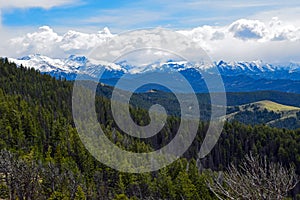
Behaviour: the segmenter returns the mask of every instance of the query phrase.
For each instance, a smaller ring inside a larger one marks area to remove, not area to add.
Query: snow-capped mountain
[[[268,72],[277,70],[277,67],[263,62],[264,61],[258,60],[260,61],[246,62],[231,62],[227,63],[223,61],[221,61],[215,65],[219,66],[218,67],[220,71],[226,71],[230,70],[237,73],[240,72],[251,72],[255,73]]]
[[[221,61],[215,64],[222,75],[229,76],[237,76],[241,75],[245,76],[245,75],[255,79],[261,79],[261,78],[274,80],[278,79],[299,80],[300,80],[300,64],[296,63],[292,63],[285,65],[272,64],[266,63],[260,60],[259,61],[247,62],[228,62]]]
[[[99,70],[103,70],[111,72],[112,77],[106,77],[109,78],[116,78],[114,74],[119,74],[118,78],[124,74],[141,74],[151,72],[161,72],[171,70],[182,71],[194,68],[194,65],[185,61],[176,62],[176,61],[169,60],[165,62],[155,62],[148,65],[144,65],[138,66],[132,65],[126,61],[122,61],[115,63],[111,63],[103,61],[99,61],[91,60],[84,56],[78,56],[72,55],[67,58],[63,59],[53,59],[39,54],[31,55],[16,59],[12,58],[9,58],[9,61],[13,62],[20,66],[21,64],[25,67],[32,67],[41,72],[49,74],[53,74],[64,77],[69,80],[73,80],[73,76],[71,77],[66,76],[66,74],[75,74],[79,73],[87,75],[93,78],[98,74]],[[202,68],[199,65],[198,68]]]
[[[74,72],[76,73],[78,69],[82,66],[86,65],[87,60],[85,57],[81,57],[71,56],[67,59],[52,59],[46,56],[38,55],[40,54],[34,54],[36,55],[31,55],[27,56],[17,59],[8,59],[13,62],[14,62],[18,65],[22,65],[26,67],[32,67],[44,73],[47,73],[55,71],[59,72]]]
[[[26,67],[32,67],[44,73],[56,72],[73,73],[85,73],[93,75],[92,71],[96,69],[103,68],[113,71],[122,71],[123,73],[136,74],[157,71],[162,71],[170,69],[181,71],[193,68],[209,71],[209,68],[202,66],[196,66],[186,61],[180,61],[178,62],[170,60],[163,62],[157,62],[141,66],[133,66],[128,63],[129,62],[123,61],[116,63],[101,62],[90,60],[84,56],[78,56],[72,55],[64,59],[53,59],[39,54],[35,54],[16,59],[10,58],[9,60],[16,63],[18,65],[22,65]],[[291,63],[287,65],[272,65],[259,60],[260,61],[246,62],[224,62],[226,61],[215,62],[214,64],[222,75],[228,76],[245,75],[253,77],[262,77],[274,79],[293,79],[300,80],[300,76],[293,76],[293,73],[300,73],[300,64],[296,63]]]
[[[10,58],[9,59],[10,62],[13,62],[20,66],[21,65],[39,70],[42,73],[50,74],[52,76],[65,78],[68,80],[73,80],[76,78],[76,74],[80,73],[88,76],[91,78],[96,78],[95,76],[96,72],[100,69],[105,69],[111,71],[116,71],[123,72],[123,69],[118,65],[113,63],[101,62],[103,63],[96,62],[92,62],[84,56],[78,56],[72,55],[67,58],[63,59],[53,59],[39,54],[31,55],[16,59]]]
[[[127,61],[123,61],[116,63],[101,62],[89,59],[84,56],[78,56],[72,55],[64,59],[53,59],[46,56],[37,54],[15,59],[8,59],[12,62],[14,62],[18,65],[22,65],[26,67],[32,67],[40,71],[40,72],[49,74],[55,77],[62,77],[68,80],[74,80],[77,74],[83,74],[88,79],[95,79],[99,80],[97,76],[100,70],[105,70],[101,78],[101,82],[111,85],[114,85],[121,76],[128,74],[127,78],[133,77],[152,72],[165,72],[178,71],[185,76],[187,80],[191,83],[196,91],[201,92],[206,92],[206,88],[205,83],[201,76],[201,72],[207,72],[213,75],[216,75],[214,70],[209,66],[199,65],[183,61],[178,62],[173,60],[159,61],[146,65],[136,66],[130,65]],[[244,62],[227,62],[222,61],[214,63],[222,76],[226,90],[229,91],[241,91],[264,90],[276,90],[294,92],[300,93],[300,64],[295,63],[291,63],[287,65],[274,65],[266,63],[262,61]]]

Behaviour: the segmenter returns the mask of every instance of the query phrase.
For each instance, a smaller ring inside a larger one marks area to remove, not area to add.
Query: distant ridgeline
[[[100,82],[113,87],[120,78],[129,82],[138,77],[142,77],[146,74],[152,73],[171,72],[178,72],[184,76],[190,83],[194,90],[198,93],[207,93],[207,87],[202,75],[206,73],[206,79],[216,80],[220,73],[224,82],[224,86],[227,92],[234,92],[263,91],[268,90],[295,93],[300,94],[300,64],[296,63],[291,63],[284,65],[274,65],[266,63],[262,61],[246,62],[232,62],[228,63],[223,61],[215,62],[213,68],[206,66],[198,66],[193,63],[181,61],[178,62],[170,60],[165,62],[155,62],[148,65],[138,66],[133,65],[125,60],[115,63],[106,63],[104,62],[96,63],[83,56],[72,55],[67,58],[55,59],[45,56],[36,54],[17,59],[9,58],[9,61],[15,62],[18,65],[22,65],[28,67],[32,67],[43,73],[49,74],[54,77],[61,78],[65,78],[68,80],[74,80],[79,73],[88,80],[99,80],[98,73],[100,68],[103,72]],[[138,91],[145,92],[154,89],[165,91],[162,87],[152,85]],[[218,92],[216,87],[212,92]],[[123,90],[129,89],[124,86]],[[126,74],[126,78],[123,77],[121,77]]]
[[[6,59],[0,59],[0,171],[1,177],[9,177],[9,179],[0,179],[0,198],[21,199],[152,199],[217,199],[207,186],[205,180],[209,177],[204,169],[223,170],[231,163],[240,163],[242,158],[250,152],[262,156],[274,162],[280,162],[287,166],[291,164],[295,165],[297,174],[300,174],[300,130],[290,130],[274,128],[262,125],[250,126],[235,122],[226,123],[218,143],[209,155],[197,164],[196,159],[208,126],[207,122],[200,122],[198,133],[192,145],[179,160],[167,167],[156,172],[141,174],[130,174],[118,172],[100,163],[89,154],[79,138],[72,119],[71,103],[73,82],[58,80],[48,75],[44,75],[35,70],[17,66]],[[118,129],[111,115],[109,97],[112,88],[99,85],[95,104],[99,122],[110,140],[121,148],[135,152],[149,152],[167,145],[176,134],[181,120],[175,115],[167,117],[167,122],[163,129],[156,135],[147,139],[137,139],[129,136]],[[253,93],[228,93],[228,101],[230,106],[242,105],[266,99],[291,106],[300,106],[297,101],[300,97],[294,94],[273,92],[257,92]],[[157,102],[162,101],[164,106],[176,102],[171,94],[152,91],[132,97],[131,117],[140,125],[147,125],[150,120],[146,109],[151,103],[145,101],[150,97]],[[146,103],[141,107],[133,105],[140,101]],[[200,94],[199,99],[207,99],[207,94]],[[166,94],[167,98],[161,99]],[[233,113],[235,108],[231,108]],[[174,109],[171,105],[170,110]]]

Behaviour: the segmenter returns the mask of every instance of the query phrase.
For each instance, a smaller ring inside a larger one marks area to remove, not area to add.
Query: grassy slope
[[[241,114],[246,115],[245,117],[249,116],[249,112],[253,113],[254,114],[252,117],[254,121],[258,120],[263,120],[260,112],[266,112],[263,110],[267,110],[267,112],[273,112],[279,115],[277,118],[269,119],[269,121],[267,115],[264,120],[266,121],[262,122],[271,126],[274,124],[278,124],[278,122],[281,124],[287,120],[293,119],[296,120],[297,118],[297,114],[300,110],[300,108],[298,107],[281,104],[268,100],[263,100],[255,102],[238,106],[239,107],[239,111],[228,114],[226,118],[230,120],[235,119],[239,120]],[[295,124],[294,125],[296,129],[299,126]],[[297,123],[295,122],[288,122],[291,123]],[[238,119],[236,117],[239,115]],[[243,116],[242,119],[244,119]]]
[[[259,107],[264,109],[265,108],[270,111],[278,112],[293,111],[300,111],[300,108],[299,107],[289,106],[273,102],[268,100],[263,100],[265,101],[260,101],[253,104],[255,104],[259,106]]]

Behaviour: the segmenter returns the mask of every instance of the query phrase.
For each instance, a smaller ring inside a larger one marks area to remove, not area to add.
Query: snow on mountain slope
[[[124,74],[127,74],[126,80],[131,81],[148,73],[157,72],[163,72],[172,73],[174,70],[180,72],[190,83],[196,92],[208,92],[205,81],[202,76],[202,72],[207,73],[212,79],[217,78],[215,69],[209,67],[202,64],[195,64],[184,61],[175,61],[171,60],[163,61],[158,61],[151,64],[137,66],[131,65],[126,61],[120,61],[116,63],[111,63],[100,61],[91,60],[83,56],[78,56],[72,55],[64,59],[54,59],[37,54],[17,59],[9,59],[10,62],[14,62],[20,66],[21,64],[26,67],[32,67],[43,73],[49,74],[54,77],[59,78],[65,78],[68,80],[75,80],[77,75],[80,74],[88,80],[96,80],[108,85],[114,86],[117,82]],[[226,91],[231,92],[260,91],[258,90],[271,90],[296,93],[300,93],[300,64],[295,63],[291,63],[287,65],[274,65],[265,63],[261,61],[249,62],[227,62],[222,61],[214,63],[222,76]],[[100,81],[98,76],[99,72],[103,72]],[[212,92],[219,92],[218,87]],[[154,89],[150,87],[145,89]],[[159,90],[162,88],[154,88]]]
[[[78,56],[72,55],[64,59],[53,59],[43,55],[35,54],[36,55],[31,55],[17,59],[10,58],[9,60],[16,63],[17,65],[21,65],[28,67],[32,67],[44,73],[60,73],[73,74],[80,73],[85,74],[93,78],[101,68],[112,72],[114,79],[117,72],[119,76],[126,73],[131,74],[140,74],[150,72],[159,72],[171,70],[180,71],[187,71],[193,68],[210,72],[209,66],[205,66],[200,64],[196,65],[186,61],[174,61],[170,60],[163,62],[158,61],[148,65],[134,66],[126,61],[121,61],[117,63],[110,63],[102,61],[90,60],[83,56]],[[262,61],[244,62],[228,62],[220,61],[219,63],[215,62],[214,64],[223,76],[240,76],[238,75],[248,76],[255,79],[263,78],[268,79],[283,79],[300,80],[300,64],[295,63],[291,63],[287,65],[274,65],[266,63]]]
[[[279,79],[296,80],[300,80],[300,64],[298,63],[291,63],[283,65],[276,64],[272,64],[264,63],[263,61],[259,60],[260,61],[246,62],[232,62],[226,63],[228,62],[221,61],[215,64],[219,70],[222,75],[231,76],[245,75],[255,79],[261,79],[261,78],[274,80]]]
[[[226,71],[245,72],[259,73],[268,72],[273,72],[281,68],[277,66],[265,63],[263,61],[259,60],[258,61],[246,62],[231,62],[227,63],[223,61],[221,61],[218,63],[215,64],[218,66],[219,71]]]
[[[43,73],[47,73],[52,75],[55,74],[55,76],[68,76],[70,73],[75,79],[74,74],[78,73],[85,74],[92,77],[101,69],[105,69],[111,71],[124,71],[119,65],[113,63],[103,62],[90,61],[84,56],[78,56],[72,55],[67,58],[63,59],[53,59],[46,56],[35,54],[16,59],[10,57],[8,61],[16,63],[18,66],[22,65],[25,67],[32,67],[39,71]],[[68,79],[74,79],[69,77],[64,77]]]
[[[126,61],[121,61],[117,63],[111,63],[103,61],[99,61],[91,59],[89,59],[84,56],[78,56],[72,55],[65,59],[54,59],[38,54],[34,54],[17,59],[9,58],[9,61],[14,62],[18,65],[22,65],[26,67],[32,67],[44,73],[56,72],[73,73],[83,73],[88,75],[93,76],[97,70],[102,69],[113,71],[117,71],[125,73],[134,74],[138,74],[156,71],[165,71],[169,69],[178,70],[178,71],[186,69],[193,68],[194,65],[185,61],[180,61],[178,62],[170,60],[166,62],[157,62],[147,65],[136,66],[132,65]],[[204,67],[199,65],[198,67]]]
[[[14,62],[18,65],[22,65],[26,67],[32,67],[42,72],[60,71],[67,72],[76,72],[78,68],[79,67],[85,65],[85,59],[80,60],[72,59],[75,57],[71,56],[70,55],[69,59],[53,59],[46,56],[38,55],[40,54],[34,54],[36,55],[31,55],[17,59],[10,58],[9,61]]]

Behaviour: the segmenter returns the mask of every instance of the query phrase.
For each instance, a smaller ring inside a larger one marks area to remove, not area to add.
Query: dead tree
[[[253,157],[250,153],[250,156],[246,156],[244,161],[238,166],[231,164],[227,171],[223,173],[220,172],[217,176],[213,174],[213,180],[208,182],[208,186],[213,193],[220,199],[247,199],[251,200],[258,199],[266,200],[273,199],[282,199],[287,196],[289,191],[295,187],[299,181],[299,177],[297,175],[293,166],[286,168],[280,163],[267,162],[266,158],[262,159],[258,157]]]
[[[14,154],[6,150],[1,150],[0,155],[0,172],[2,179],[2,185],[3,183],[7,186],[9,195],[9,199],[37,199],[40,187],[39,180],[39,167],[33,162],[27,162],[19,158]]]

